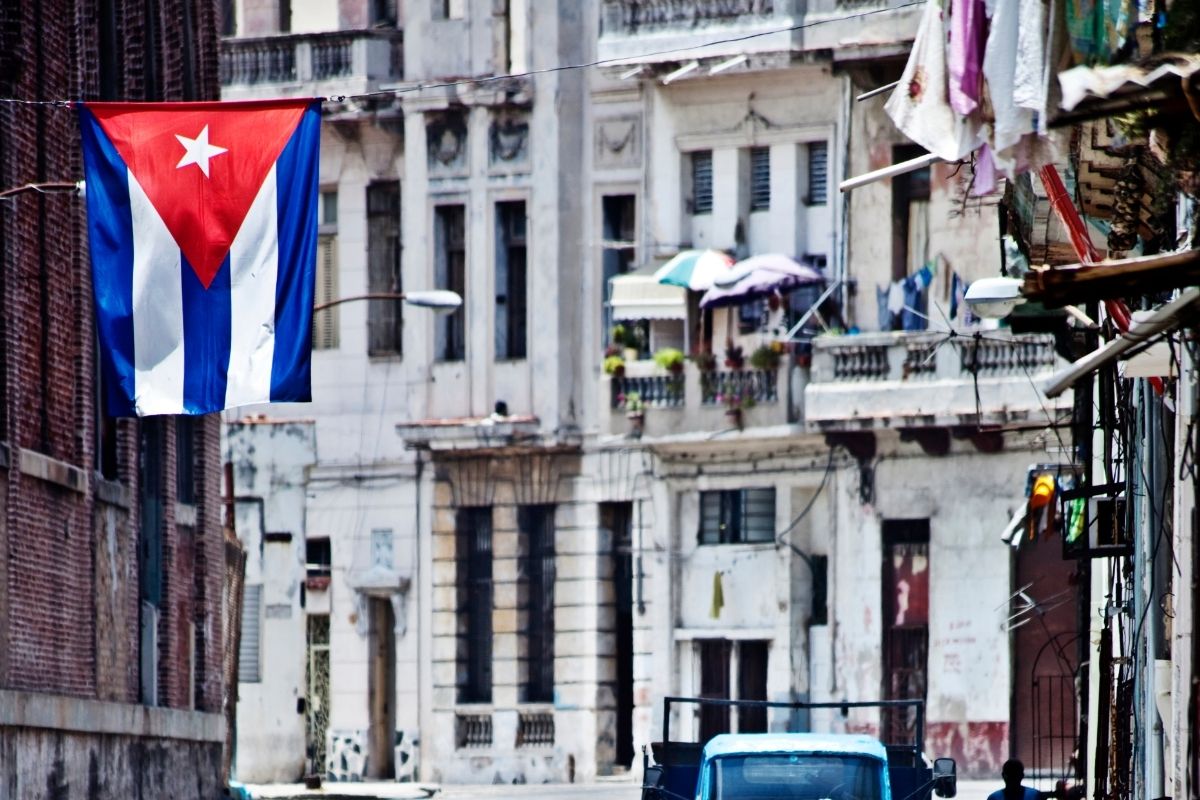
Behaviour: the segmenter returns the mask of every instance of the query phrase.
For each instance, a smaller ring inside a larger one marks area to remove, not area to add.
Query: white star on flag
[[[205,176],[209,178],[209,159],[216,156],[227,152],[226,148],[210,145],[208,140],[209,128],[206,124],[197,137],[193,139],[177,134],[176,138],[185,149],[185,153],[177,164],[177,169],[188,165],[195,164],[199,166]]]

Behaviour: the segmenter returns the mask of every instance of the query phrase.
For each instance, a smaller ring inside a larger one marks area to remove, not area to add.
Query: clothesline
[[[430,83],[402,84],[365,93],[323,96],[318,99],[328,102],[342,102],[380,96],[390,96],[420,92],[426,90],[495,83],[547,74],[606,66],[625,65],[647,58],[677,54],[683,54],[715,46],[739,43],[763,37],[802,30],[822,25],[853,20],[870,16],[898,11],[912,7],[925,5],[926,0],[914,0],[898,5],[870,10],[731,37],[708,40],[694,45],[644,52],[636,55],[606,58],[577,63],[563,64],[520,72]],[[74,106],[75,100],[35,100],[20,98],[0,98],[0,103],[67,108]]]

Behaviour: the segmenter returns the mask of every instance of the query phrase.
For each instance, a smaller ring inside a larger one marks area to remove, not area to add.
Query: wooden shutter
[[[316,275],[315,306],[337,299],[338,294],[337,235],[326,234],[318,237]],[[339,308],[335,306],[331,308],[316,312],[313,317],[313,349],[333,349],[339,347]]]
[[[260,656],[261,606],[261,594],[262,586],[247,584],[244,588],[241,631],[238,661],[238,683],[256,683],[261,681]]]

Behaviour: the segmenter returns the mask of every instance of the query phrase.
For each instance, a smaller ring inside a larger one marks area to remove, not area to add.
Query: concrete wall
[[[221,757],[225,728],[222,715],[172,710],[13,691],[0,691],[0,796],[27,800],[97,800],[101,798],[162,797],[201,800],[218,797],[222,789]]]
[[[254,783],[297,780],[306,773],[305,717],[296,702],[305,697],[306,622],[301,593],[305,575],[305,481],[307,468],[316,457],[313,424],[301,422],[276,424],[250,421],[227,426],[225,450],[233,469],[237,532],[247,554],[245,585],[261,587],[259,682],[239,682],[237,714],[238,724],[234,771],[240,781]]]

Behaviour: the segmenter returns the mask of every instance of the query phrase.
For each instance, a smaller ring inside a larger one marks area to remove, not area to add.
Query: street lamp
[[[436,314],[447,314],[452,313],[462,306],[462,297],[456,293],[448,290],[428,290],[396,293],[373,293],[344,297],[313,306],[313,313],[321,311],[347,302],[369,300],[386,300],[403,301],[410,305],[432,309]]]

